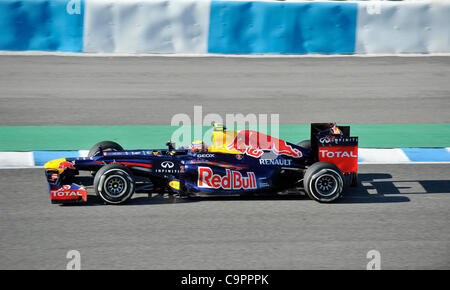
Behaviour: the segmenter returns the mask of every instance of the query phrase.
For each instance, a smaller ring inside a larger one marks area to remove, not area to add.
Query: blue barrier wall
[[[31,1],[5,0],[0,0],[0,50],[13,50],[17,51],[24,50],[57,51],[72,52],[81,52],[83,48],[83,17],[84,1],[80,0],[76,4],[81,6],[79,10],[75,12],[74,5],[69,7],[70,2],[66,0],[35,0]]]
[[[354,53],[355,47],[355,33],[357,18],[357,3],[318,2],[320,3],[256,2],[218,1],[212,0],[211,5],[208,49],[209,53],[232,53],[236,54],[259,53],[276,53],[293,54],[316,53]]]
[[[29,50],[70,52],[157,53],[281,54],[306,54],[310,53],[331,54],[403,53],[450,53],[450,1],[436,1],[430,0],[399,2],[395,1],[327,2],[230,1],[216,0],[4,0],[0,0],[0,50],[11,50],[18,51]]]

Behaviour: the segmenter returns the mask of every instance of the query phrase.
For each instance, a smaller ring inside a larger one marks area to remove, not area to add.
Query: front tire
[[[122,147],[122,146],[115,142],[111,141],[103,141],[93,145],[88,154],[88,157],[92,157],[96,155],[101,151],[121,151],[125,150]]]
[[[338,167],[331,163],[327,162],[316,162],[306,170],[304,177],[304,187],[306,192],[310,198],[316,201],[323,203],[327,203],[332,202],[339,198],[343,192],[344,184],[344,177],[342,173]]]
[[[97,155],[101,152],[121,151],[123,151],[124,150],[121,145],[115,142],[111,141],[101,141],[103,142],[99,142],[94,145],[93,145],[88,154],[88,157],[93,157]],[[95,170],[94,170],[90,172],[92,176],[95,176],[96,172]]]
[[[98,197],[108,204],[122,204],[126,202],[131,198],[134,193],[135,189],[135,180],[133,175],[129,169],[126,166],[118,164],[109,164],[104,166],[99,170],[97,172],[94,178],[94,185],[95,191]]]

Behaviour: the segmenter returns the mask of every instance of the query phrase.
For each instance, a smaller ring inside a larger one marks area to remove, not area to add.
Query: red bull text
[[[226,169],[226,175],[222,176],[217,174],[214,174],[211,168],[207,167],[198,167],[198,178],[197,187],[202,188],[221,189],[228,190],[251,189],[255,189],[257,188],[255,175],[254,172],[247,172],[247,177],[243,176],[239,171],[233,171],[229,169]]]

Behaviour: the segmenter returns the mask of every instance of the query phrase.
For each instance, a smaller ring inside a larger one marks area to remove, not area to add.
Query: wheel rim
[[[315,184],[315,188],[318,193],[323,196],[327,197],[332,195],[337,191],[338,187],[338,183],[337,178],[330,174],[324,174],[316,179]]]
[[[128,187],[127,184],[126,180],[122,176],[114,175],[109,177],[105,180],[105,192],[110,196],[116,198],[120,197],[126,193]]]

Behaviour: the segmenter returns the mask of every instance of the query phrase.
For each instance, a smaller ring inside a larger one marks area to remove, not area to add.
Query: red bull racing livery
[[[165,193],[182,197],[199,196],[276,194],[307,194],[311,199],[321,202],[332,202],[341,197],[346,185],[357,186],[358,137],[350,137],[350,126],[338,126],[333,123],[313,123],[311,127],[311,139],[294,144],[262,133],[250,130],[228,131],[220,124],[215,124],[211,146],[201,141],[197,141],[190,145],[176,149],[173,143],[167,142],[168,149],[125,150],[118,144],[111,141],[105,141],[95,144],[89,152],[88,157],[56,159],[45,164],[46,174],[52,203],[87,202],[87,188],[91,187],[98,197],[107,204],[122,204],[129,200],[134,193]]]

